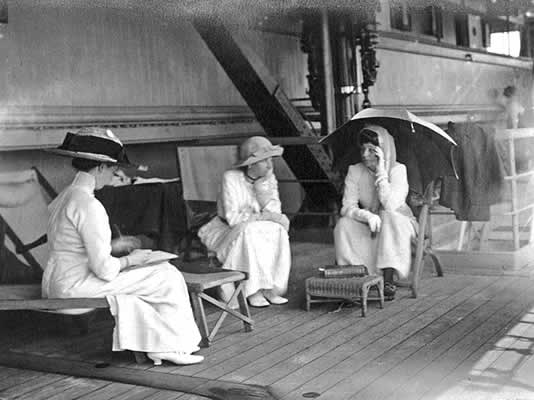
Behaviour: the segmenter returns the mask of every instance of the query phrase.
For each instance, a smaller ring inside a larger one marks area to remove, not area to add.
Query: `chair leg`
[[[245,315],[246,317],[251,318],[250,312],[243,290],[243,281],[239,282],[234,282],[235,289],[238,293],[237,298],[241,314]],[[245,332],[251,332],[253,329],[253,325],[245,321],[243,321]]]
[[[200,347],[209,347],[210,343],[209,336],[209,331],[205,315],[205,311],[203,306],[203,302],[198,293],[191,293],[191,302],[195,318],[201,334],[202,339]]]
[[[184,238],[185,245],[184,243],[184,245],[183,260],[187,262],[192,260],[191,259],[192,240],[193,241],[191,234],[187,232]]]
[[[367,312],[367,304],[369,287],[367,285],[363,285],[360,290],[361,305],[362,309],[361,307],[362,313],[361,311],[362,317],[365,317]]]
[[[431,258],[438,277],[443,277],[443,270],[440,262],[436,255],[432,249],[427,249],[426,251],[426,255],[429,255]]]
[[[420,241],[422,243],[418,243],[416,253],[413,266],[412,287],[412,294],[413,298],[417,298],[421,271],[422,269],[422,264],[424,252],[424,247],[422,242],[423,238],[418,238],[418,242]]]
[[[384,297],[384,283],[382,279],[377,285],[380,299],[380,308],[383,309],[385,300]]]

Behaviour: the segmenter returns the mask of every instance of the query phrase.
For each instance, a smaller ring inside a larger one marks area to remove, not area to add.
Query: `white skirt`
[[[201,336],[194,319],[186,284],[182,274],[172,264],[164,263],[119,273],[117,277],[108,283],[91,274],[82,282],[75,285],[67,285],[63,282],[53,279],[54,262],[48,264],[43,281],[43,294],[47,297],[106,297],[115,320],[113,336],[113,351],[128,350],[146,352],[172,352],[176,351],[190,353],[198,350]]]
[[[379,214],[382,220],[381,231],[373,237],[367,224],[348,217],[342,217],[338,222],[334,230],[334,237],[337,265],[357,265],[362,264],[367,266],[370,274],[376,274],[383,268],[394,268],[398,273],[400,278],[406,278],[410,272],[411,264],[411,243],[416,234],[416,222],[414,218],[397,212],[387,212],[383,211]]]
[[[271,289],[278,294],[286,293],[291,261],[290,245],[288,235],[281,225],[270,221],[255,221],[238,224],[232,228],[217,216],[199,230],[198,236],[210,251],[216,252],[218,258],[223,264],[223,268],[247,272],[249,277],[244,286],[244,296],[249,296],[261,289]]]

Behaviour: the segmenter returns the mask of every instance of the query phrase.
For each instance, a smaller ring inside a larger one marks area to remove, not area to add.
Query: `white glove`
[[[379,147],[378,146],[374,148],[376,156],[378,161],[377,162],[376,173],[377,177],[379,176],[383,176],[387,174],[386,171],[385,158],[383,150]]]
[[[369,213],[367,217],[367,222],[371,232],[374,233],[380,232],[381,226],[381,218],[377,215],[373,213]]]

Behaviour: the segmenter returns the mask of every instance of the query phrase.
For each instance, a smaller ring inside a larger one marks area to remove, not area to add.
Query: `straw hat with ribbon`
[[[273,145],[267,138],[260,136],[253,136],[244,141],[240,146],[239,157],[240,157],[238,161],[235,165],[236,168],[241,167],[248,166],[260,161],[273,157],[280,156],[283,154],[283,148],[278,145]]]
[[[75,132],[68,132],[63,142],[58,148],[47,150],[53,153],[74,158],[79,158],[115,164],[125,167],[136,167],[129,160],[126,154],[122,143],[113,133],[110,129],[95,127],[84,127]]]

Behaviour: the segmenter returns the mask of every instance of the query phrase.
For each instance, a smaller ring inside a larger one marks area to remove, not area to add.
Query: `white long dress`
[[[48,227],[48,239],[50,247],[50,256],[43,276],[42,293],[44,298],[95,297],[106,297],[116,322],[113,334],[113,351],[127,350],[149,352],[171,352],[178,351],[189,353],[196,351],[201,337],[193,317],[186,284],[181,273],[169,263],[163,263],[153,266],[120,272],[120,260],[111,255],[111,233],[107,214],[103,206],[94,196],[95,181],[93,176],[79,171],[71,185],[64,190],[49,206],[50,215]]]
[[[406,199],[409,189],[406,166],[395,161],[396,155],[393,138],[383,128],[373,127],[378,132],[386,160],[388,175],[386,179],[377,180],[375,175],[362,163],[350,166],[345,181],[345,186],[342,204],[341,217],[334,230],[334,239],[336,255],[336,261],[338,265],[356,265],[361,264],[366,265],[370,273],[375,274],[380,270],[386,268],[394,268],[402,279],[408,276],[411,266],[411,242],[416,233],[416,221],[411,210],[406,203]],[[366,215],[369,211],[379,215],[382,222],[380,233],[372,235],[366,220]]]
[[[223,264],[223,268],[248,272],[249,277],[244,286],[244,296],[249,296],[261,289],[272,289],[278,294],[286,293],[291,261],[289,239],[288,234],[280,224],[270,221],[258,221],[254,219],[264,210],[276,213],[281,213],[281,203],[279,199],[277,180],[273,174],[253,184],[247,180],[243,171],[239,170],[229,170],[224,173],[218,199],[218,215],[200,229],[197,235],[209,250],[216,252],[218,258]]]

